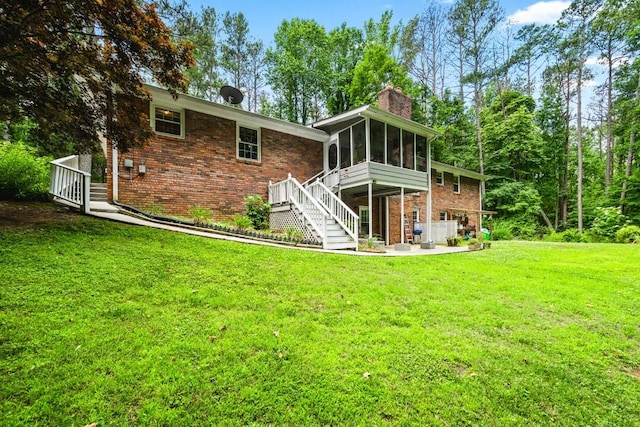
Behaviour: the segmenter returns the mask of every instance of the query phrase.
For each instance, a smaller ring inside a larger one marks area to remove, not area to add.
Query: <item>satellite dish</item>
[[[234,87],[230,86],[223,86],[220,90],[220,94],[224,100],[230,104],[235,105],[240,104],[243,100],[243,96],[242,92],[238,89]]]

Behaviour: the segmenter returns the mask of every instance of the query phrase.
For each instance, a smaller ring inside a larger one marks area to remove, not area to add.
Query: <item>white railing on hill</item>
[[[358,238],[358,229],[359,217],[339,198],[324,184],[319,179],[306,187],[311,196],[316,200],[328,211],[331,216],[347,233],[356,242]]]
[[[287,180],[273,184],[269,183],[269,203],[274,204],[291,203],[301,212],[305,220],[313,229],[316,232],[323,243],[323,247],[327,247],[327,220],[329,215],[323,208],[299,182],[289,174]]]
[[[56,197],[77,205],[82,208],[83,213],[89,213],[90,209],[90,186],[91,174],[83,171],[79,170],[79,156],[73,155],[67,157],[55,160],[51,162],[51,175],[50,188],[49,192]]]

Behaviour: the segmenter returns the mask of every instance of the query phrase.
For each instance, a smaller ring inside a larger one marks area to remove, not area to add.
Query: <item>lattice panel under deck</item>
[[[293,209],[289,210],[276,212],[271,212],[270,217],[270,230],[285,232],[288,228],[292,228],[301,232],[305,240],[319,240],[317,236],[303,223],[303,218],[296,213]]]

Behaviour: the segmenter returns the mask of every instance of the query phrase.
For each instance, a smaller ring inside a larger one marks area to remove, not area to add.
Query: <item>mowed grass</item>
[[[99,425],[513,425],[640,425],[640,246],[497,242],[487,251],[427,257],[356,257],[238,244],[78,217],[77,221],[0,233],[0,425],[84,426],[93,422]]]

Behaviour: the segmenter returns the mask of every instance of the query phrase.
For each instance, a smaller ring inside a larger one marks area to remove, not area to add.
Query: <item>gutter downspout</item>
[[[119,174],[118,163],[118,150],[116,146],[112,143],[112,200],[117,201],[119,197],[118,196],[118,178]]]

